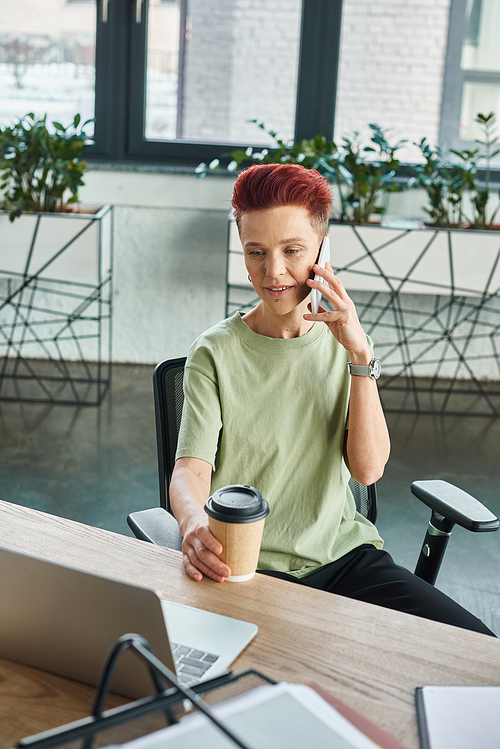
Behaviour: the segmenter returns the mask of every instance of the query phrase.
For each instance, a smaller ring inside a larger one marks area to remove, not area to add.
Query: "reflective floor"
[[[158,488],[151,366],[114,365],[112,387],[101,407],[80,407],[0,402],[0,498],[124,534],[130,534],[125,518],[129,511],[158,505]],[[412,480],[436,478],[448,480],[477,497],[496,514],[500,515],[500,418],[467,417],[387,414],[392,441],[392,454],[384,476],[379,483],[379,530],[396,561],[413,570],[418,555],[430,512],[409,493]],[[455,527],[437,585],[481,618],[500,636],[500,533],[474,534]]]

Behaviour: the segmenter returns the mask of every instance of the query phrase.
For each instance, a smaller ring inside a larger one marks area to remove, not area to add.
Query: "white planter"
[[[497,261],[500,247],[500,233],[487,231],[432,229],[408,229],[386,228],[382,226],[355,226],[331,224],[329,231],[332,247],[332,262],[348,291],[380,291],[434,295],[450,295],[481,296],[486,292],[500,288],[500,265]]]
[[[332,266],[354,300],[363,326],[375,341],[377,355],[382,360],[385,377],[381,386],[388,409],[402,411],[465,413],[500,415],[500,233],[488,231],[390,228],[382,226],[356,226],[331,223],[329,229],[332,252]],[[258,299],[247,278],[241,245],[235,223],[230,221],[229,240],[226,314],[252,306]]]
[[[2,359],[0,374],[0,399],[47,401],[62,403],[99,404],[110,383],[112,246],[112,207],[107,205],[81,213],[24,214],[11,223],[6,212],[0,212],[0,352]]]

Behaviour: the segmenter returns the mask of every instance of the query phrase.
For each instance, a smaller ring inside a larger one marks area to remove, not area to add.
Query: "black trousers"
[[[496,636],[483,622],[435,587],[419,578],[405,568],[396,564],[387,552],[376,549],[372,544],[363,544],[339,559],[300,579],[286,573],[270,571],[258,571],[264,574],[340,595],[397,610],[493,636]]]

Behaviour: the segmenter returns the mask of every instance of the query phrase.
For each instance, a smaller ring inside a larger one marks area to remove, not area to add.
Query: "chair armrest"
[[[492,513],[480,502],[464,491],[445,481],[439,480],[413,482],[411,486],[412,493],[421,501],[437,513],[459,525],[471,531],[478,532],[496,531],[500,524],[498,518]]]
[[[177,521],[169,512],[160,507],[156,507],[145,510],[132,513],[128,515],[127,522],[136,537],[139,539],[165,547],[177,550],[181,550],[182,538]]]

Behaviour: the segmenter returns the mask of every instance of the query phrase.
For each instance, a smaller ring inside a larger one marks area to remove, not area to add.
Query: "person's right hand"
[[[222,544],[214,537],[209,528],[208,517],[204,514],[192,519],[188,522],[182,544],[183,558],[183,566],[188,575],[197,581],[201,581],[204,575],[218,582],[223,582],[231,573],[231,569],[216,556],[221,553],[223,549]]]

